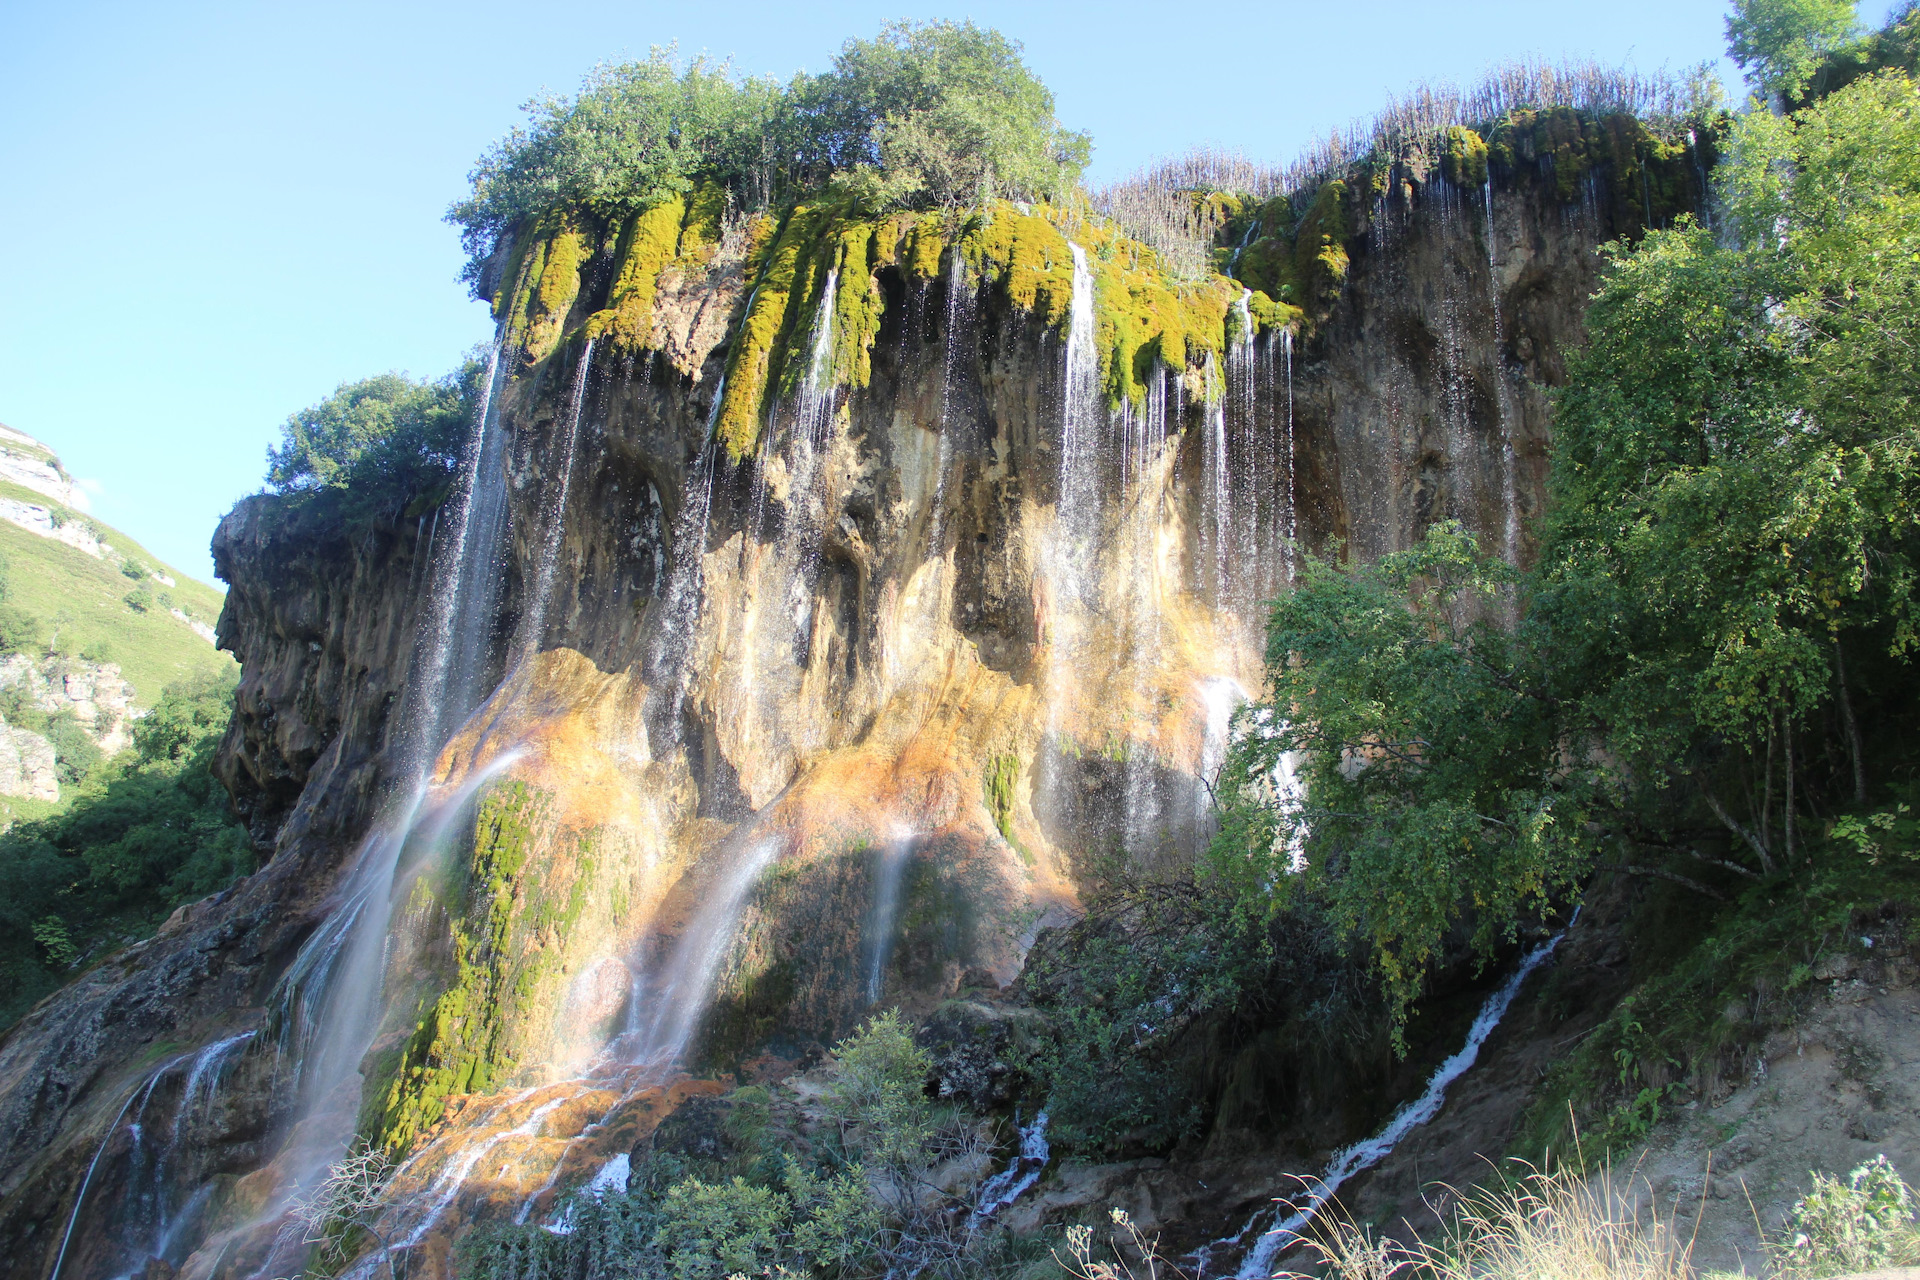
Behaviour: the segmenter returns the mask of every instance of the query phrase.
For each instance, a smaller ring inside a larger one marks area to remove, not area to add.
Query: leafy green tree
[[[1245,732],[1225,764],[1223,873],[1293,909],[1323,913],[1343,935],[1362,940],[1378,970],[1397,1026],[1462,917],[1472,920],[1477,949],[1490,955],[1524,914],[1545,908],[1570,890],[1591,855],[1582,836],[1586,809],[1605,778],[1586,743],[1568,734],[1564,710],[1523,631],[1519,637],[1497,622],[1516,577],[1511,569],[1480,554],[1472,538],[1455,525],[1441,525],[1413,549],[1347,568],[1309,556],[1296,590],[1275,602],[1266,663],[1272,701],[1242,713]],[[1295,758],[1304,797],[1276,782]]]
[[[65,977],[72,966],[150,932],[177,906],[215,892],[253,869],[255,859],[245,831],[231,816],[227,795],[209,768],[215,744],[231,713],[232,683],[202,676],[191,682],[169,687],[155,711],[134,726],[135,748],[94,766],[77,780],[67,808],[44,819],[18,823],[0,835],[0,972],[6,975],[0,1025],[9,1024]],[[80,735],[97,760],[99,748]]]
[[[1228,764],[1220,863],[1256,897],[1325,917],[1368,952],[1396,1012],[1417,996],[1450,935],[1463,925],[1484,955],[1523,917],[1566,901],[1587,869],[1603,864],[1719,894],[1712,883],[1770,878],[1805,865],[1810,806],[1864,805],[1875,777],[1867,739],[1897,729],[1911,696],[1855,706],[1848,670],[1901,671],[1918,639],[1913,595],[1920,538],[1920,95],[1907,75],[1885,72],[1860,79],[1786,117],[1753,111],[1738,122],[1720,193],[1727,216],[1719,238],[1688,222],[1615,249],[1557,407],[1550,502],[1537,568],[1524,579],[1485,559],[1458,529],[1435,528],[1419,546],[1366,567],[1310,563],[1297,592],[1275,605],[1266,664],[1271,694]],[[1304,755],[1305,800],[1294,804],[1269,781],[1288,752]]]
[[[846,185],[872,207],[965,207],[995,195],[1040,199],[1058,196],[1077,182],[1092,150],[1087,135],[1064,130],[1055,118],[1053,94],[1021,63],[1019,43],[969,22],[889,23],[874,41],[849,40],[828,75],[795,82],[796,112],[818,130],[810,141],[829,167],[847,174]]]
[[[340,386],[329,398],[290,417],[284,426],[282,445],[269,449],[267,482],[281,492],[304,493],[351,490],[354,500],[363,505],[419,495],[446,481],[457,462],[469,425],[482,369],[472,360],[460,372],[435,382],[417,382],[395,372]]]
[[[778,109],[783,90],[777,81],[735,77],[729,65],[698,58],[678,68],[673,48],[655,46],[644,61],[596,66],[573,98],[550,95],[530,101],[523,108],[532,121],[492,146],[470,175],[471,194],[451,208],[448,218],[462,227],[464,245],[477,265],[512,226],[558,208],[578,208],[609,219],[641,210],[689,190],[702,175],[741,184],[758,175],[763,187],[782,156],[792,154]]]
[[[1737,0],[1726,25],[1730,54],[1759,91],[1790,101],[1804,89],[1824,58],[1858,33],[1854,0]]]
[[[1061,128],[1050,91],[1021,61],[1019,43],[970,22],[902,23],[888,24],[874,40],[849,40],[824,74],[795,76],[791,82],[736,76],[729,65],[700,58],[680,65],[672,48],[654,47],[647,60],[596,67],[574,97],[548,96],[526,104],[530,125],[513,131],[487,152],[470,175],[471,192],[447,213],[462,230],[471,281],[511,230],[559,212],[580,212],[611,223],[709,181],[723,185],[743,207],[762,207],[831,185],[872,209],[958,207],[992,196],[1037,199],[1059,196],[1076,184],[1091,152],[1088,136]]]

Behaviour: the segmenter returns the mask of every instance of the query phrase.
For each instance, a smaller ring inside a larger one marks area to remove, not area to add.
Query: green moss
[[[393,1064],[370,1063],[392,1074],[372,1127],[372,1140],[396,1152],[404,1151],[439,1120],[449,1097],[487,1090],[511,1074],[515,1064],[512,1049],[515,1012],[530,1001],[546,966],[540,950],[515,935],[516,908],[528,892],[521,881],[547,806],[547,797],[517,780],[490,789],[482,800],[475,820],[465,915],[451,927],[454,979],[425,1011]]]
[[[607,337],[620,349],[632,353],[651,346],[653,307],[660,272],[676,256],[687,216],[686,204],[675,196],[631,218],[622,232],[616,254],[616,270],[607,308],[588,319],[586,331],[591,338]]]
[[[999,287],[1016,310],[1057,328],[1064,328],[1070,320],[1073,270],[1069,240],[1044,213],[1045,206],[1035,206],[1036,212],[1023,213],[1012,203],[998,202],[969,221],[961,239],[962,250],[976,279]]]
[[[797,288],[805,298],[805,289],[812,279],[811,266],[819,237],[831,218],[830,212],[819,206],[796,206],[757,256],[760,266],[747,309],[736,334],[726,374],[726,392],[715,432],[733,459],[745,458],[756,449],[765,418],[769,388],[778,386],[780,370],[799,307],[793,299]]]
[[[516,246],[507,278],[511,283],[496,296],[495,311],[500,315],[504,306],[509,341],[520,349],[530,364],[545,358],[559,344],[567,317],[580,290],[580,271],[586,256],[586,237],[571,223],[541,222],[525,233],[525,246]]]
[[[1663,225],[1699,203],[1699,171],[1711,162],[1711,155],[1691,156],[1683,138],[1664,138],[1650,131],[1638,117],[1622,112],[1597,117],[1565,107],[1514,111],[1492,128],[1488,138],[1489,160],[1497,168],[1516,169],[1529,164],[1550,170],[1557,199],[1568,204],[1580,197],[1590,175],[1598,169],[1606,172],[1609,197],[1621,222]],[[1712,147],[1712,137],[1699,140],[1704,147]]]
[[[1293,245],[1293,278],[1297,295],[1289,300],[1315,320],[1325,319],[1345,282],[1349,264],[1346,244],[1357,231],[1347,203],[1348,185],[1337,179],[1322,185],[1300,221]]]
[[[884,300],[870,258],[876,231],[870,224],[856,223],[843,227],[837,238],[834,266],[838,270],[832,363],[834,384],[859,388],[867,386],[871,377],[870,352],[880,324]]]
[[[1448,128],[1442,138],[1442,172],[1446,179],[1457,186],[1479,186],[1488,179],[1488,146],[1477,132],[1461,126],[1455,125]]]
[[[1001,753],[991,757],[983,778],[986,803],[997,828],[1005,839],[1012,841],[1012,819],[1015,787],[1019,771],[1019,758],[1011,753]]]

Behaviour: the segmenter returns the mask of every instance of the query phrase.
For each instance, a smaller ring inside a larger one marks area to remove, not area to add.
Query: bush
[[[470,256],[466,275],[476,282],[487,259],[514,228],[562,211],[583,211],[610,221],[649,208],[704,181],[718,182],[740,203],[758,207],[836,179],[872,208],[958,206],[993,194],[1036,199],[1058,195],[1076,184],[1091,151],[1088,137],[1059,127],[1051,93],[1021,62],[1019,43],[969,22],[891,23],[872,41],[849,40],[828,72],[790,81],[735,76],[728,65],[697,59],[679,66],[672,49],[654,48],[646,60],[595,68],[574,98],[546,97],[526,104],[531,126],[515,130],[485,153],[470,176],[471,194],[448,211]]]
[[[268,451],[268,484],[280,492],[305,494],[350,491],[355,509],[364,511],[417,496],[446,483],[456,465],[467,434],[484,367],[472,359],[460,371],[434,382],[416,382],[396,372],[342,385],[325,400],[290,417],[283,428],[283,443]]]
[[[885,1168],[903,1168],[920,1162],[935,1128],[933,1109],[924,1091],[933,1066],[929,1055],[914,1044],[910,1028],[894,1010],[873,1017],[867,1025],[835,1047],[835,1057],[841,1072],[826,1095],[827,1109],[840,1125],[845,1147]]]
[[[760,1274],[770,1270],[782,1257],[782,1226],[790,1215],[790,1202],[777,1192],[736,1177],[726,1183],[712,1186],[692,1177],[669,1188],[661,1208],[663,1221],[654,1242],[664,1251],[675,1280],[718,1280],[736,1273]]]
[[[68,968],[147,934],[177,906],[220,889],[253,869],[255,857],[244,829],[233,818],[225,791],[209,770],[213,751],[231,711],[232,683],[202,677],[168,687],[154,713],[134,725],[135,747],[107,761],[70,714],[49,718],[44,731],[54,741],[62,779],[75,787],[64,810],[37,821],[19,822],[0,835],[0,987],[0,1027],[8,1025],[63,979]],[[8,700],[18,709],[18,689]]]
[[[1853,1169],[1844,1184],[1839,1178],[1817,1172],[1812,1175],[1813,1189],[1790,1209],[1785,1235],[1774,1250],[1777,1269],[1786,1276],[1812,1278],[1909,1264],[1920,1257],[1920,1236],[1915,1229],[1912,1192],[1883,1154]]]

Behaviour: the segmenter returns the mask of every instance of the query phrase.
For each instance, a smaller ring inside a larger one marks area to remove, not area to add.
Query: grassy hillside
[[[191,619],[212,627],[221,609],[222,593],[167,566],[126,535],[78,513],[60,508],[45,496],[0,479],[0,496],[60,510],[68,520],[90,522],[102,541],[124,558],[95,558],[74,547],[0,520],[0,554],[7,562],[8,603],[39,620],[38,644],[120,665],[142,708],[154,706],[167,685],[202,672],[232,673],[235,663],[170,611],[177,608]],[[155,570],[175,580],[171,587],[150,576]],[[145,570],[136,579],[126,569]]]

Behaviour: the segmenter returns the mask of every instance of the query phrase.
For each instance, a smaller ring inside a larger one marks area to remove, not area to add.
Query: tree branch
[[[1618,872],[1625,874],[1663,879],[1680,885],[1722,903],[1726,903],[1728,898],[1707,886],[1677,873],[1658,868],[1614,863],[1598,863],[1595,869]]]
[[[1766,874],[1772,874],[1775,869],[1772,859],[1766,847],[1754,833],[1737,821],[1705,786],[1701,784],[1700,791],[1709,808],[1720,821],[1732,831],[1743,838],[1756,853]]]

